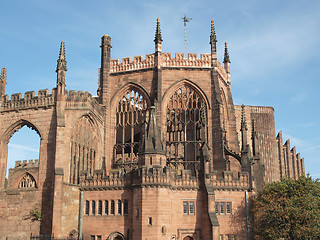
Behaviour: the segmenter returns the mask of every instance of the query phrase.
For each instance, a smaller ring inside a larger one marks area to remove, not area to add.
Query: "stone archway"
[[[111,233],[107,239],[108,240],[125,240],[124,235],[122,233],[118,232],[115,232]]]
[[[187,236],[182,239],[184,240],[194,240],[192,237],[188,236]]]

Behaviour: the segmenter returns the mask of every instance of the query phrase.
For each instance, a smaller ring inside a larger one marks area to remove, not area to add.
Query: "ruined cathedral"
[[[57,77],[56,85],[50,93],[49,89],[28,92],[6,95],[5,90],[7,80],[5,67],[1,70],[0,90],[0,239],[39,239],[32,237],[43,235],[58,239],[115,240],[243,240],[251,236],[249,199],[267,182],[277,181],[285,177],[295,178],[305,174],[304,161],[288,141],[283,143],[281,132],[276,136],[275,130],[274,111],[273,107],[234,105],[231,91],[230,62],[227,43],[224,50],[224,59],[222,65],[217,58],[216,36],[213,20],[211,25],[210,52],[199,55],[162,52],[162,39],[159,20],[157,20],[154,42],[155,52],[144,56],[126,57],[121,60],[111,58],[111,38],[107,34],[101,38],[101,64],[97,96],[93,96],[88,92],[67,90],[65,46],[62,41],[56,69]],[[8,144],[13,134],[25,125],[36,131],[40,138],[39,159],[16,161],[15,166],[9,170],[9,178],[5,180],[7,166]]]

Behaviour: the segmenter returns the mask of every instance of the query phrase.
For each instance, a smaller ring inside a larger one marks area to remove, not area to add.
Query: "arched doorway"
[[[123,240],[125,239],[123,234],[119,232],[115,232],[111,233],[107,239],[108,240]]]
[[[193,238],[189,236],[187,236],[182,239],[184,240],[193,240]]]

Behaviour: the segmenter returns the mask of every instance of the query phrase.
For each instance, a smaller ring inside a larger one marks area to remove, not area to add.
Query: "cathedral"
[[[217,39],[213,20],[209,37],[210,53],[196,54],[170,53],[162,52],[162,38],[159,19],[157,19],[154,40],[155,51],[145,56],[126,57],[121,60],[111,58],[111,37],[105,34],[101,40],[101,65],[99,72],[97,96],[92,96],[89,92],[66,90],[66,76],[67,66],[64,42],[61,42],[60,51],[56,69],[57,76],[56,85],[51,92],[47,89],[8,96],[5,91],[7,81],[6,69],[2,68],[0,82],[0,240],[11,239],[43,239],[128,240],[234,240],[253,239],[250,210],[250,198],[267,182],[278,181],[283,178],[296,178],[305,174],[304,161],[287,140],[284,144],[281,132],[276,135],[275,128],[274,111],[273,107],[234,105],[231,91],[230,59],[226,42],[222,65],[217,58]],[[39,159],[16,161],[14,168],[9,169],[9,176],[6,180],[8,144],[13,134],[24,126],[33,129],[40,137]]]

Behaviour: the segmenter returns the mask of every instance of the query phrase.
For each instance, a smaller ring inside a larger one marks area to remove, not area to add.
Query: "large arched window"
[[[70,183],[75,184],[80,184],[79,178],[81,173],[85,173],[88,176],[92,176],[95,169],[99,169],[98,155],[98,147],[100,140],[98,132],[91,119],[87,116],[82,116],[78,121],[73,131],[73,134],[71,140],[71,150],[70,173]]]
[[[192,88],[187,85],[183,85],[176,90],[171,96],[167,105],[166,114],[166,152],[168,164],[180,171],[181,170],[191,170],[192,174],[195,176],[200,169],[200,148],[204,140],[204,136],[205,131],[200,130],[205,128],[206,108],[203,98]]]
[[[114,163],[115,167],[120,167],[131,166],[137,163],[137,154],[139,150],[139,142],[141,138],[145,121],[145,115],[148,108],[147,102],[144,96],[137,90],[128,90],[123,96],[119,102],[116,111],[116,143],[114,147]]]
[[[34,178],[31,174],[27,173],[21,178],[21,179],[18,185],[18,188],[36,188],[37,186],[36,187],[36,182]]]

